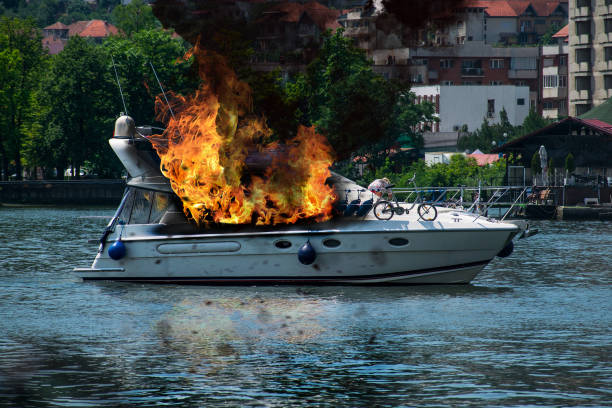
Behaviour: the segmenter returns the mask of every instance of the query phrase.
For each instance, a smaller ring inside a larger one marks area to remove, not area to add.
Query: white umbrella
[[[548,161],[547,152],[544,146],[542,144],[539,149],[539,154],[541,162],[542,176],[542,185],[546,186],[548,183]]]

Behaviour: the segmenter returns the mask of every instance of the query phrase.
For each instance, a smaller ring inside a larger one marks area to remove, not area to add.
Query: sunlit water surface
[[[534,222],[541,233],[519,243],[510,258],[493,260],[471,285],[406,287],[226,287],[148,285],[113,283],[82,283],[71,271],[74,266],[89,266],[97,248],[86,240],[98,237],[113,208],[0,208],[0,405],[13,407],[162,406],[349,406],[563,406],[605,406],[612,402],[612,222]]]

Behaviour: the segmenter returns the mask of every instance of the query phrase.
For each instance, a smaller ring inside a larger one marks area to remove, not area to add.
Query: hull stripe
[[[313,276],[291,277],[282,276],[260,277],[249,276],[239,277],[129,277],[125,276],[117,277],[89,277],[83,276],[83,280],[110,280],[128,282],[179,284],[225,284],[234,285],[257,284],[313,284],[322,283],[326,284],[345,283],[348,281],[354,281],[351,283],[369,283],[368,281],[374,280],[413,277],[417,275],[445,272],[487,265],[491,259],[483,261],[410,271],[381,274],[342,276]],[[372,282],[375,283],[388,284],[394,281],[387,282]]]

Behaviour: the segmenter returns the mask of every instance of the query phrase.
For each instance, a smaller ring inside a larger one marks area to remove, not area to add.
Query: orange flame
[[[239,224],[252,223],[259,225],[266,224],[294,223],[302,219],[326,220],[331,218],[332,203],[337,199],[332,188],[324,183],[330,174],[333,152],[326,139],[311,128],[300,127],[298,135],[282,147],[277,143],[262,144],[272,133],[263,120],[251,114],[251,91],[246,83],[240,81],[221,55],[199,49],[197,45],[186,57],[195,56],[198,60],[202,84],[195,94],[187,97],[172,95],[172,112],[157,98],[158,118],[168,124],[162,135],[155,135],[151,140],[161,159],[161,170],[170,181],[174,191],[183,201],[185,213],[199,224],[210,222]],[[271,158],[269,165],[261,175],[255,175],[245,171],[249,150]]]

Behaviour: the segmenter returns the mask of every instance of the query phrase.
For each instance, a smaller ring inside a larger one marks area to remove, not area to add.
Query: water
[[[0,208],[0,406],[20,407],[243,406],[513,406],[606,406],[612,401],[612,222],[534,222],[542,233],[519,242],[512,257],[494,260],[471,285],[422,287],[232,287],[164,286],[112,283],[83,283],[70,272],[74,266],[89,266],[97,248],[86,239],[97,238],[108,220],[114,209]]]

